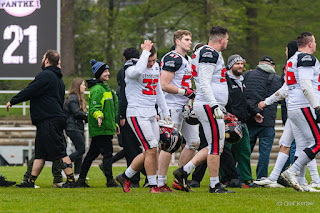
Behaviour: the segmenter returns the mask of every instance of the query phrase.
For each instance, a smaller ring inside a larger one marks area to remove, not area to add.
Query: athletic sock
[[[157,186],[158,185],[157,182],[156,175],[147,175],[148,183],[149,181],[150,186]]]
[[[184,167],[183,165],[183,170],[187,172],[187,174],[190,174],[193,169],[197,167],[191,162],[193,161],[189,161]]]
[[[306,165],[304,166],[302,166],[300,170],[300,172],[298,176],[298,182],[301,186],[302,185],[306,182],[305,174],[306,170]]]
[[[311,161],[311,160],[303,150],[302,153],[301,151],[298,157],[294,163],[289,169],[290,172],[295,173],[299,171],[300,171],[301,168],[309,162]]]
[[[159,175],[158,176],[158,186],[159,188],[165,185],[166,183],[167,185],[167,176]]]
[[[127,169],[124,174],[125,174],[125,176],[129,178],[129,179],[133,177],[138,171],[133,170],[131,166],[131,164]]]
[[[276,181],[278,179],[281,172],[286,162],[289,157],[290,156],[282,152],[279,152],[278,155],[274,168],[271,173],[269,177],[268,178],[272,181]]]
[[[67,176],[67,181],[70,182],[75,182],[74,176],[72,172],[71,174],[65,176]]]
[[[310,172],[312,182],[318,184],[320,183],[319,172],[318,174],[317,164],[315,159],[314,159],[310,161],[307,165]]]
[[[29,182],[35,183],[35,182],[37,178],[37,176],[35,176],[31,175],[29,179]]]
[[[210,186],[211,188],[215,188],[215,186],[218,182],[219,184],[219,177],[210,177]]]

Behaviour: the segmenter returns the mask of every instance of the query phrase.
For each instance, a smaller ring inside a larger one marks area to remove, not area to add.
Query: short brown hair
[[[58,66],[60,58],[59,53],[55,50],[48,50],[45,55],[45,59],[48,59],[49,63],[53,66]]]
[[[155,55],[157,51],[155,47],[153,45],[150,51],[150,53],[151,53],[149,57],[151,57]]]
[[[226,35],[227,33],[228,35],[228,30],[225,28],[221,26],[215,26],[211,28],[210,31],[210,38],[208,39],[212,40],[216,37],[225,37]]]
[[[307,45],[309,41],[310,43],[312,40],[313,33],[309,32],[304,32],[300,34],[297,39],[297,43],[298,47],[303,47]]]
[[[186,36],[189,35],[192,37],[192,33],[190,31],[186,30],[178,30],[174,33],[173,42],[174,40],[174,44],[177,44],[175,43],[178,38],[180,41],[185,34]]]

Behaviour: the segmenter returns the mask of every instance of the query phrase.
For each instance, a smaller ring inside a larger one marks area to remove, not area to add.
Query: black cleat
[[[75,182],[71,182],[67,180],[65,184],[62,185],[62,188],[76,188],[76,183]]]
[[[12,181],[7,181],[5,177],[1,176],[0,177],[0,187],[8,187],[12,186],[16,184],[16,182]]]
[[[178,180],[179,185],[181,186],[181,190],[184,191],[188,192],[190,191],[190,187],[188,187],[187,183],[187,179],[188,175],[186,171],[183,170],[183,167],[176,169],[173,173],[174,177]]]
[[[75,186],[76,184],[76,188],[89,188],[91,187],[87,184],[87,180],[86,179],[82,179],[80,178],[76,181]]]
[[[200,182],[195,180],[192,180],[190,184],[190,187],[195,188],[199,188],[200,186]]]
[[[130,189],[130,181],[128,180],[124,177],[124,173],[117,175],[116,179],[118,183],[120,183],[122,188],[125,193],[129,193],[131,192]]]
[[[121,188],[121,186],[117,184],[115,180],[113,179],[111,179],[107,181],[106,187],[111,188]]]
[[[27,181],[28,182],[23,182],[19,185],[16,185],[16,188],[35,188],[35,183]]]
[[[235,191],[230,191],[222,187],[220,183],[217,183],[214,188],[209,187],[209,193],[235,193]]]

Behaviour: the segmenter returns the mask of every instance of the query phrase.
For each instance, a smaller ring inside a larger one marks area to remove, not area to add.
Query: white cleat
[[[311,187],[311,185],[309,185],[306,183],[301,186],[303,190],[303,191],[308,192],[313,192],[320,193],[320,190],[314,189],[316,188]]]
[[[320,183],[315,183],[312,181],[310,185],[312,188],[320,188]]]
[[[299,184],[297,178],[298,174],[293,173],[288,170],[290,169],[288,169],[284,171],[281,175],[292,187],[298,191],[303,191],[303,190]]]
[[[254,181],[254,183],[260,186],[271,188],[286,188],[280,184],[277,183],[277,181],[273,181],[268,178],[266,178],[258,181]]]
[[[59,183],[53,183],[53,188],[62,188],[63,184],[65,184],[65,182],[61,182]]]

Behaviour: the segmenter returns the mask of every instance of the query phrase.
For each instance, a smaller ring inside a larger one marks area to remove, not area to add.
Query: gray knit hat
[[[240,55],[236,54],[235,55],[231,55],[228,59],[227,68],[229,71],[235,63],[239,61],[243,61],[244,60]]]

